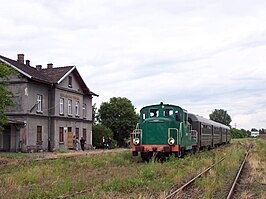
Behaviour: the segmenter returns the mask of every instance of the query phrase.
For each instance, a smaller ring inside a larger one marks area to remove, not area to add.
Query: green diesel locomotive
[[[137,156],[140,153],[142,159],[147,161],[154,156],[158,158],[165,158],[172,154],[173,154],[177,157],[181,157],[188,151],[194,152],[205,147],[211,148],[221,144],[229,142],[230,138],[230,128],[224,125],[193,114],[189,114],[186,110],[178,106],[174,105],[160,103],[160,104],[143,107],[140,111],[140,122],[131,135],[131,144],[133,156]]]

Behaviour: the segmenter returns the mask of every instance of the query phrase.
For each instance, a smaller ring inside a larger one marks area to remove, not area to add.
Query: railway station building
[[[86,147],[89,148],[92,144],[92,98],[97,95],[88,88],[75,66],[55,67],[50,63],[44,68],[40,65],[36,65],[36,67],[32,67],[29,60],[24,61],[24,54],[18,54],[17,61],[0,55],[0,62],[7,64],[14,69],[17,73],[11,76],[8,88],[14,93],[16,106],[7,108],[4,114],[8,116],[8,125],[6,125],[4,131],[0,136],[0,151],[19,151],[26,152],[32,150],[54,150],[60,147],[67,149],[73,147],[73,135],[79,138],[83,137],[86,141]]]

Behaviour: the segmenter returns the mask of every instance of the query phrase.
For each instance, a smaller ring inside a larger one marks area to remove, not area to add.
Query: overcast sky
[[[131,100],[134,106],[139,110],[144,106],[161,102],[178,105],[193,113],[209,118],[209,114],[215,109],[223,109],[227,110],[232,119],[231,126],[248,130],[254,127],[258,129],[266,128],[266,0],[260,0],[159,0],[130,0],[94,0],[0,0],[0,22],[1,26],[0,37],[0,43],[1,55],[17,60],[17,53],[25,53],[25,59],[29,59],[33,66],[40,64],[44,67],[49,63],[53,63],[55,67],[75,65],[89,88],[100,96],[93,98],[93,102],[99,107],[102,102],[107,101],[112,97],[125,97]]]

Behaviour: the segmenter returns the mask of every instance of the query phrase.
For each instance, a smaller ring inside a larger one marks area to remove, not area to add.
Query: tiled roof
[[[48,84],[53,84],[60,83],[59,81],[65,78],[65,75],[73,71],[73,74],[76,76],[79,83],[84,93],[92,95],[99,96],[98,95],[90,91],[89,89],[78,72],[75,66],[67,66],[63,67],[49,68],[41,69],[39,70],[31,66],[26,65],[19,62],[0,55],[0,61],[2,61],[10,65],[16,69],[17,71],[22,73],[28,77],[29,78],[35,81],[39,81]]]
[[[13,66],[27,74],[33,78],[33,79],[41,81],[48,83],[50,82],[48,78],[39,72],[36,68],[29,66],[26,65],[18,62],[14,60],[10,59],[0,55],[0,59],[1,59],[9,64],[13,65]]]
[[[43,69],[39,71],[37,72],[39,72],[43,75],[47,77],[49,77],[49,81],[52,83],[57,83],[67,72],[71,70],[74,66],[67,66],[65,67],[49,68]]]

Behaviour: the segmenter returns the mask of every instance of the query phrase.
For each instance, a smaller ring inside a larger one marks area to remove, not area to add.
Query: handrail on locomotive
[[[142,143],[142,129],[139,128],[139,122],[138,124],[137,122],[136,127],[133,131],[130,136],[131,138],[130,139],[130,143],[133,143],[133,139],[135,138],[139,138],[140,142],[141,145]]]

